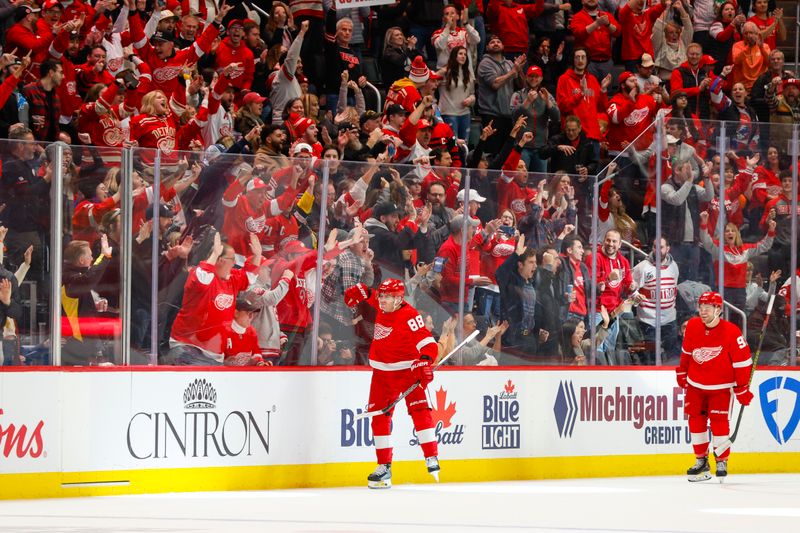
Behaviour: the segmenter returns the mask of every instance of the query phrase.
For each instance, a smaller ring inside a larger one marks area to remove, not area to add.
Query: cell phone
[[[501,225],[499,228],[501,232],[502,232],[509,236],[513,236],[515,232],[515,228],[511,226]]]
[[[447,260],[446,258],[442,257],[436,257],[434,260],[433,269],[432,269],[434,273],[440,273],[443,271],[444,265]]]
[[[566,287],[566,294],[569,295],[573,293],[574,287],[572,284],[568,284]]]

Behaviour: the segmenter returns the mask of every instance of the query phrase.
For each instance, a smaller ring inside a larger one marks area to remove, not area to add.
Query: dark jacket
[[[398,232],[390,231],[386,225],[374,218],[370,218],[363,224],[370,234],[369,245],[374,252],[374,263],[396,274],[403,274],[405,262],[401,251],[414,248],[416,234],[411,228],[407,227]]]
[[[560,133],[550,138],[545,146],[539,148],[539,157],[543,159],[549,159],[548,171],[552,173],[560,170],[572,175],[578,174],[576,166],[581,165],[587,167],[590,176],[595,174],[599,163],[597,155],[594,148],[594,143],[590,141],[583,131],[579,134],[577,150],[571,155],[565,154],[556,148],[560,145],[572,145],[565,133]]]
[[[13,273],[6,269],[0,266],[0,279],[6,279],[10,280],[12,286],[11,291],[11,297],[9,305],[0,302],[0,324],[6,324],[6,319],[10,318],[19,321],[22,316],[22,306],[20,300],[19,289],[17,280]]]
[[[523,347],[531,355],[536,354],[536,335],[534,335],[535,313],[526,313],[524,299],[533,297],[528,306],[536,306],[536,293],[533,278],[529,280],[524,280],[518,271],[518,263],[520,256],[513,252],[496,271],[496,277],[500,291],[500,320],[508,320],[509,326],[503,337],[503,345],[507,347]]]
[[[50,183],[41,178],[34,169],[33,161],[26,161],[13,157],[3,162],[2,175],[2,185],[0,197],[6,205],[2,218],[9,229],[16,232],[43,231],[49,226],[50,206]]]

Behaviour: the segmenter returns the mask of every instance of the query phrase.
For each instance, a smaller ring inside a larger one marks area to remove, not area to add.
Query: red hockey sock
[[[691,435],[691,441],[693,448],[696,457],[706,457],[708,454],[709,441],[708,434],[708,419],[704,416],[690,415],[688,423]]]
[[[438,446],[435,427],[434,429],[430,411],[431,410],[425,409],[424,410],[412,411],[411,416],[424,457],[429,457],[438,455]]]

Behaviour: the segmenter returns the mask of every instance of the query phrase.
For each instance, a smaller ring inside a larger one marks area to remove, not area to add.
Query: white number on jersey
[[[737,339],[737,343],[740,349],[745,349],[747,348],[747,344],[743,336],[739,336]]]
[[[424,327],[424,320],[418,315],[414,318],[410,319],[407,323],[412,332],[415,332]]]

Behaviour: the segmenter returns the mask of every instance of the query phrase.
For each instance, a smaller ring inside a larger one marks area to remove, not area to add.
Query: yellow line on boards
[[[323,488],[366,485],[366,477],[374,468],[374,462],[357,463],[187,468],[55,473],[0,474],[0,499],[19,499],[180,492],[286,489],[293,488]],[[461,482],[667,475],[683,476],[693,461],[692,453],[684,454],[608,456],[442,460],[441,482]],[[800,453],[734,453],[728,462],[731,475],[749,473],[800,473]],[[394,484],[411,483],[432,483],[433,479],[427,472],[424,461],[397,461],[393,466],[393,480]]]

